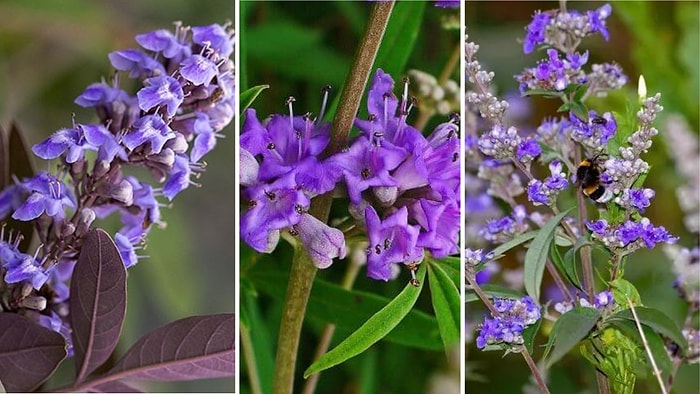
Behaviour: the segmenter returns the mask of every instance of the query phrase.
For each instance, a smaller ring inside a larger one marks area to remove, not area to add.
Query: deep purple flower
[[[642,225],[640,223],[630,220],[622,224],[615,232],[617,239],[621,242],[621,246],[625,246],[635,241],[642,235],[643,229]]]
[[[531,180],[528,186],[527,190],[528,200],[532,202],[536,205],[545,205],[549,203],[549,196],[543,182],[538,180]]]
[[[76,206],[73,195],[65,184],[53,175],[43,171],[22,183],[30,194],[23,204],[16,209],[12,216],[15,220],[28,221],[37,218],[44,212],[49,216],[59,219],[64,218],[66,208],[75,208]]]
[[[368,206],[365,211],[365,220],[369,241],[367,265],[367,274],[370,278],[387,281],[391,278],[391,263],[402,263],[407,264],[420,262],[423,256],[422,249],[416,246],[419,233],[418,226],[408,225],[408,212],[405,207],[398,210],[381,220],[373,207]]]
[[[533,17],[533,19],[527,27],[527,33],[523,43],[523,50],[525,54],[529,54],[533,52],[537,44],[543,43],[545,39],[546,30],[551,20],[551,16],[547,13],[538,12]]]
[[[5,242],[5,240],[0,238],[0,264],[6,271],[4,278],[5,283],[16,283],[24,281],[31,283],[33,288],[40,289],[48,279],[48,275],[45,271],[36,257],[20,252],[17,248],[18,244],[18,240]]]
[[[84,137],[82,130],[79,128],[69,128],[61,129],[52,134],[49,138],[42,142],[33,146],[32,150],[34,154],[46,160],[57,158],[65,153],[65,161],[68,163],[74,163],[84,158],[85,151],[90,150],[96,151],[97,147],[90,144]]]
[[[146,79],[144,82],[147,85],[136,93],[139,101],[139,107],[144,111],[148,111],[157,106],[165,106],[169,117],[173,117],[182,103],[184,96],[182,85],[178,80],[169,76],[162,75]]]
[[[190,153],[190,158],[192,162],[197,162],[205,155],[213,149],[216,145],[216,139],[224,136],[222,134],[215,132],[210,123],[209,118],[205,113],[197,112],[192,123],[192,132],[196,135],[193,148]]]
[[[249,203],[249,209],[242,215],[240,225],[240,233],[245,242],[259,252],[268,253],[274,250],[279,236],[279,230],[291,227],[299,222],[302,213],[308,209],[310,201],[309,197],[296,187],[296,184],[291,176],[286,176],[268,184],[261,184],[249,187],[244,191]]]
[[[667,230],[662,226],[654,227],[650,222],[648,218],[642,218],[639,224],[641,228],[641,236],[647,248],[652,248],[658,243],[665,243],[672,244],[677,242],[678,238],[669,234]]]
[[[646,188],[640,189],[636,189],[632,188],[624,191],[621,200],[629,203],[633,207],[637,209],[641,213],[645,212],[645,208],[650,207],[650,199],[654,197],[655,193],[654,190]]]
[[[411,218],[421,226],[421,230],[416,245],[426,249],[436,258],[442,258],[458,252],[457,246],[459,242],[460,218],[459,204],[454,200],[449,204],[423,199],[419,199],[408,207]]]
[[[478,348],[482,349],[488,345],[493,345],[503,343],[508,344],[519,345],[523,343],[522,333],[526,327],[535,323],[541,316],[540,308],[528,295],[520,299],[502,299],[494,298],[494,306],[496,310],[500,312],[500,315],[492,318],[486,318],[480,328],[480,332],[476,342]]]
[[[79,125],[79,128],[83,131],[85,139],[90,145],[98,149],[98,154],[97,161],[100,162],[111,163],[116,156],[125,161],[129,160],[124,149],[113,134],[102,125]]]
[[[602,151],[606,146],[608,141],[615,135],[617,128],[617,123],[613,115],[609,111],[599,116],[596,111],[591,110],[589,113],[589,119],[586,123],[572,112],[570,114],[570,119],[572,127],[571,138],[587,147],[593,151]]]

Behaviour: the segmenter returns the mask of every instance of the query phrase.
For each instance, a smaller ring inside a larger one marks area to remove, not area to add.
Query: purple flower
[[[533,17],[533,21],[526,27],[527,33],[523,43],[523,50],[525,54],[529,54],[533,52],[537,44],[543,43],[545,40],[545,36],[547,27],[550,23],[552,17],[547,13],[538,12]]]
[[[59,220],[64,218],[66,208],[75,208],[76,206],[73,196],[65,184],[56,177],[46,172],[39,172],[37,175],[23,182],[24,187],[30,193],[28,198],[15,211],[12,216],[15,220],[28,221],[37,218],[44,212],[49,216],[54,217]]]
[[[136,78],[142,75],[148,76],[152,76],[165,74],[165,70],[162,64],[140,50],[134,49],[128,49],[110,53],[108,56],[113,67],[118,70],[128,72],[130,78]]]
[[[209,118],[205,113],[197,112],[193,121],[192,130],[196,136],[193,147],[190,154],[190,158],[192,162],[197,162],[205,155],[213,149],[216,145],[216,139],[224,136],[215,132],[210,123]]]
[[[648,218],[642,218],[639,224],[641,228],[641,236],[647,248],[652,248],[658,243],[665,243],[672,244],[677,242],[678,238],[669,234],[667,230],[662,226],[654,227],[650,222]]]
[[[645,208],[650,207],[650,199],[654,197],[655,193],[654,190],[646,188],[642,189],[627,189],[623,191],[623,194],[620,198],[620,205],[626,206],[630,206],[635,208],[641,213],[645,212]]]
[[[611,15],[611,8],[610,4],[606,4],[594,11],[587,11],[586,13],[588,17],[590,26],[592,32],[598,32],[604,37],[606,41],[609,40],[609,34],[605,23],[607,18]]]
[[[603,219],[601,219],[594,221],[590,221],[586,223],[586,227],[591,231],[592,231],[596,234],[602,236],[606,234],[608,230],[608,225],[607,221]]]
[[[630,220],[624,223],[615,231],[615,235],[620,242],[621,246],[625,246],[635,241],[642,235],[643,227],[637,222]]]
[[[98,149],[97,162],[111,163],[116,156],[127,162],[128,158],[124,148],[119,143],[114,135],[102,125],[79,125],[79,128],[83,131],[85,139],[90,145]]]
[[[484,323],[480,327],[480,333],[476,340],[477,347],[482,349],[488,345],[495,345],[503,343],[507,344],[518,345],[523,344],[524,340],[522,334],[526,327],[533,324],[541,317],[540,307],[528,296],[526,296],[521,299],[502,299],[494,298],[494,306],[496,310],[500,312],[500,315],[485,319]]]
[[[539,145],[536,140],[532,139],[527,139],[522,142],[518,147],[516,154],[518,160],[523,163],[528,163],[532,161],[536,157],[540,155],[542,151]]]
[[[192,55],[194,56],[187,57],[181,64],[180,74],[187,80],[191,82],[195,85],[203,85],[208,86],[211,81],[218,73],[218,69],[215,63],[209,58],[199,55]]]
[[[592,151],[602,151],[606,146],[608,141],[615,135],[617,128],[617,124],[613,115],[609,111],[599,116],[596,111],[591,110],[589,113],[589,119],[586,123],[572,112],[570,114],[570,119],[572,127],[571,138],[575,141],[579,142]]]
[[[26,191],[24,185],[20,184],[13,184],[0,191],[0,219],[4,218],[11,212],[15,211],[24,201],[23,196]]]
[[[61,129],[52,134],[49,138],[42,142],[33,146],[32,150],[34,154],[43,159],[47,160],[56,158],[66,153],[65,158],[66,163],[74,163],[80,160],[83,160],[85,151],[90,150],[96,151],[98,148],[90,144],[85,138],[80,128]]]
[[[459,231],[461,222],[460,217],[459,204],[454,200],[450,203],[443,203],[420,198],[408,207],[411,218],[421,226],[421,230],[416,245],[426,249],[436,258],[442,258],[458,252]]]
[[[322,269],[329,267],[332,263],[334,258],[344,258],[346,254],[345,241],[343,233],[339,230],[332,228],[309,214],[302,214],[298,223],[291,227],[298,235],[315,266]]]
[[[244,192],[249,201],[249,209],[241,216],[240,229],[241,235],[246,243],[259,252],[268,253],[272,251],[276,245],[280,229],[291,227],[299,222],[302,213],[308,209],[310,199],[302,191],[298,189],[292,177],[286,176],[268,184],[260,184],[247,188]]]
[[[40,289],[48,279],[49,277],[41,265],[41,262],[36,259],[36,256],[32,256],[21,252],[17,249],[19,242],[19,237],[15,241],[9,240],[5,243],[3,230],[0,234],[0,264],[6,271],[4,278],[5,283],[16,283],[24,281],[31,283],[33,288]]]
[[[212,49],[221,57],[229,57],[233,51],[233,45],[231,37],[225,28],[225,27],[217,24],[213,24],[208,26],[198,26],[192,27],[192,38],[193,42],[202,46],[207,46]]]
[[[66,342],[66,350],[67,354],[66,357],[72,357],[74,354],[74,349],[72,341],[71,329],[68,323],[67,323],[57,314],[53,311],[51,311],[51,315],[40,314],[38,323],[43,326],[52,330],[62,335]]]
[[[173,117],[184,100],[184,95],[181,83],[177,79],[167,76],[157,76],[144,80],[146,86],[137,92],[137,96],[139,101],[139,107],[144,111],[148,111],[157,106],[165,106],[169,117]]]
[[[528,200],[532,202],[536,205],[545,205],[549,203],[549,197],[548,190],[545,186],[543,182],[538,180],[531,180],[528,185],[527,192]]]
[[[367,265],[367,274],[370,278],[387,281],[391,278],[391,263],[402,263],[407,264],[421,262],[423,255],[422,249],[416,246],[419,233],[418,226],[408,225],[408,212],[405,207],[398,210],[388,216],[382,221],[373,207],[369,206],[365,209],[365,220],[369,241]]]
[[[191,55],[191,50],[190,46],[180,41],[170,32],[161,28],[160,30],[138,35],[135,38],[138,43],[144,48],[157,53],[161,53],[165,58],[172,59],[180,59]]]
[[[435,6],[437,7],[444,8],[459,8],[460,6],[461,0],[436,0],[435,2]]]
[[[614,303],[613,295],[612,292],[608,291],[604,291],[600,293],[599,293],[595,296],[595,300],[594,304],[595,308],[599,309]]]
[[[159,154],[165,143],[169,140],[175,138],[175,135],[168,125],[163,120],[160,116],[152,115],[148,115],[141,118],[133,125],[134,129],[129,133],[125,135],[122,139],[123,144],[132,151],[139,146],[146,143],[150,143],[150,152],[153,154]]]
[[[138,257],[135,251],[135,245],[142,240],[140,237],[133,239],[125,235],[120,232],[115,234],[114,241],[116,245],[125,268],[129,268],[137,263]]]

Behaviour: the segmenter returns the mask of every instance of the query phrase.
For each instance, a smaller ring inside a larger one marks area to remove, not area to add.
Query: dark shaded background
[[[190,25],[204,25],[234,21],[234,2],[230,0],[182,1],[160,0],[94,1],[69,0],[57,2],[41,1],[0,1],[0,124],[7,127],[12,120],[18,123],[30,145],[41,141],[57,129],[71,125],[71,113],[76,113],[77,122],[90,122],[96,119],[93,112],[73,104],[73,100],[90,84],[111,76],[112,71],[107,54],[112,51],[138,47],[133,36],[157,29],[172,29],[172,22],[178,20]],[[206,156],[207,170],[198,181],[202,186],[200,190],[192,187],[180,193],[170,207],[162,209],[163,220],[168,224],[166,229],[152,228],[147,249],[139,252],[147,256],[129,270],[127,315],[121,341],[117,351],[120,356],[142,335],[154,328],[186,316],[233,311],[236,282],[234,267],[235,255],[233,247],[236,215],[234,210],[235,144],[234,129],[232,125],[223,131],[227,138],[218,140],[217,148]],[[151,391],[234,391],[234,378],[190,382],[156,383],[143,386]],[[74,374],[70,359],[45,387],[55,387],[67,383]],[[37,169],[47,169],[46,161],[36,160]]]

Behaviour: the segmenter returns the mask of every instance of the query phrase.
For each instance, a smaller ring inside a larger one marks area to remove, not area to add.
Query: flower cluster
[[[529,182],[527,190],[528,200],[532,202],[535,205],[546,205],[553,206],[560,191],[567,189],[569,185],[566,176],[563,172],[561,162],[554,160],[549,164],[551,175],[543,181],[545,182],[534,179]]]
[[[369,242],[367,249],[368,277],[385,281],[392,277],[392,264],[401,263],[413,265],[421,262],[425,250],[437,258],[456,253],[459,227],[459,149],[458,126],[455,119],[440,125],[427,137],[405,122],[410,111],[407,81],[401,101],[393,93],[394,81],[380,69],[375,74],[368,95],[369,119],[357,119],[354,124],[361,132],[347,148],[322,160],[319,156],[329,142],[329,125],[312,121],[309,116],[299,117],[274,115],[264,124],[258,121],[253,110],[247,110],[241,137],[241,180],[249,206],[241,220],[241,233],[244,240],[259,252],[271,252],[275,247],[281,230],[286,229],[293,235],[299,235],[307,250],[312,249],[311,258],[318,267],[328,267],[334,258],[346,256],[343,233],[314,219],[306,213],[312,197],[333,190],[342,180],[350,202],[349,213],[366,231]],[[303,235],[310,230],[314,235]],[[297,225],[305,220],[306,226]]]
[[[607,41],[609,37],[606,22],[611,13],[611,7],[608,3],[595,10],[584,13],[573,10],[563,12],[556,10],[535,13],[532,21],[526,28],[527,32],[523,44],[523,50],[525,54],[532,53],[538,45],[547,45],[555,48],[562,52],[571,53],[570,49],[575,49],[583,38],[599,32]]]
[[[476,344],[478,348],[482,349],[488,345],[496,345],[502,343],[512,345],[520,345],[524,343],[522,335],[525,329],[539,320],[541,316],[540,308],[528,295],[520,299],[502,299],[494,298],[493,303],[495,309],[499,314],[490,318],[486,318],[480,327],[480,333],[476,340]]]
[[[654,226],[648,218],[644,217],[638,220],[632,219],[626,221],[619,225],[609,225],[605,219],[600,219],[586,223],[587,228],[592,232],[592,237],[601,241],[608,249],[624,249],[625,253],[629,253],[642,247],[653,248],[656,244],[661,243],[673,244],[679,239],[671,235],[668,232],[663,226]]]
[[[56,159],[60,162],[58,174],[40,172],[30,178],[18,180],[0,193],[0,220],[10,214],[13,219],[36,222],[41,245],[33,257],[16,250],[21,235],[0,236],[0,261],[9,299],[2,309],[35,316],[38,322],[64,334],[69,331],[67,324],[69,291],[67,284],[80,251],[80,241],[96,218],[102,218],[117,212],[123,225],[114,238],[125,267],[133,266],[139,257],[135,251],[143,247],[146,236],[153,224],[161,224],[159,196],[165,196],[169,201],[190,185],[206,165],[200,160],[214,147],[222,129],[230,123],[234,115],[234,95],[233,32],[229,25],[187,26],[177,24],[174,32],[159,30],[135,36],[141,48],[113,52],[109,56],[112,66],[138,82],[141,87],[134,96],[120,88],[119,73],[108,83],[104,81],[90,85],[74,102],[80,106],[97,110],[98,123],[74,123],[71,127],[58,130],[47,139],[31,148],[35,155],[46,160]],[[162,187],[157,187],[124,173],[127,166],[145,167]],[[25,284],[31,284],[34,291],[13,291],[14,287],[26,289]],[[27,300],[35,301],[29,307]]]
[[[243,193],[248,202],[248,208],[241,218],[241,236],[245,242],[259,252],[268,253],[275,249],[280,237],[280,231],[287,231],[293,236],[297,236],[305,246],[315,264],[322,268],[328,267],[335,257],[345,258],[345,245],[343,233],[326,225],[308,213],[311,198],[334,188],[339,176],[330,170],[330,161],[318,158],[329,142],[330,123],[322,122],[322,112],[314,121],[309,114],[294,117],[292,105],[294,98],[288,98],[290,116],[274,115],[261,124],[254,109],[247,109],[241,132],[241,184],[245,189]],[[323,101],[329,94],[326,90]]]
[[[582,66],[586,64],[588,60],[588,52],[581,54],[577,53],[569,54],[563,59],[559,59],[559,52],[554,49],[547,49],[548,58],[543,60],[539,61],[536,67],[524,69],[526,70],[515,78],[520,84],[520,93],[523,94],[529,90],[563,91],[571,84],[575,84],[580,85],[586,83],[587,79],[586,73],[582,70]]]

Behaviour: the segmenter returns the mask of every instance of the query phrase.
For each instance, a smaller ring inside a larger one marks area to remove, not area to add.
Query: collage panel
[[[699,3],[674,2],[551,2],[469,2],[465,4],[464,68],[466,108],[462,122],[465,136],[465,307],[465,392],[524,393],[698,393],[700,386],[698,313],[700,309],[700,259],[698,241],[700,217],[700,150],[698,145],[700,45]]]
[[[235,101],[234,34],[235,9],[233,1],[96,1],[70,0],[59,2],[2,1],[0,5],[0,221],[0,392],[230,392],[234,391],[235,295],[235,158],[234,105]]]
[[[240,2],[240,117],[239,121],[240,241],[240,393],[430,392],[460,393],[461,271],[460,264],[461,145],[459,136],[461,32],[459,2]]]

